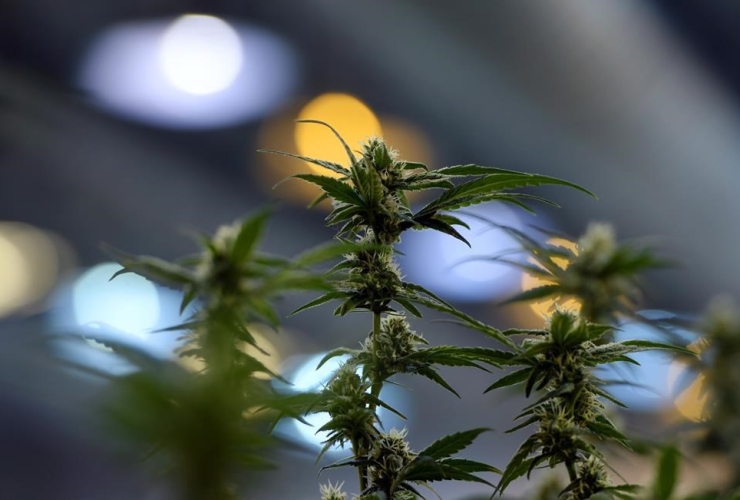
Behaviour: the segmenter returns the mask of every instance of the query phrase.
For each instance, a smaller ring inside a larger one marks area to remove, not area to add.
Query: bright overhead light
[[[502,297],[516,289],[521,279],[521,272],[511,265],[493,261],[487,258],[519,247],[517,242],[502,229],[496,228],[478,218],[462,213],[457,216],[469,224],[470,230],[462,228],[461,233],[470,243],[472,248],[446,234],[435,231],[410,231],[405,234],[399,249],[405,254],[399,257],[402,268],[410,280],[435,291],[444,298],[465,302],[482,302]],[[521,219],[510,209],[501,203],[468,208],[464,211],[507,226],[524,229]]]
[[[376,115],[367,105],[357,98],[351,95],[342,93],[326,93],[315,98],[303,107],[298,116],[298,120],[318,120],[326,122],[336,129],[351,149],[355,150],[359,149],[359,144],[369,137],[382,135],[381,125]],[[306,124],[296,123],[295,128],[295,143],[301,155],[347,165],[349,161],[345,150],[331,131],[326,128],[313,124]],[[337,176],[339,175],[311,164],[307,164],[311,169],[319,170],[322,175]]]
[[[159,53],[160,62],[167,78],[172,85],[188,93],[199,95],[206,95],[221,91],[230,86],[239,74],[243,62],[242,45],[238,34],[228,23],[215,17],[203,15],[186,15],[179,18],[167,29],[162,38]]]
[[[174,20],[153,20],[118,24],[106,30],[93,42],[84,59],[78,79],[79,85],[93,96],[98,105],[120,116],[163,127],[185,129],[202,129],[228,126],[259,118],[271,112],[294,92],[297,82],[298,66],[293,50],[280,38],[267,30],[243,23],[228,22],[212,16],[189,14]]]

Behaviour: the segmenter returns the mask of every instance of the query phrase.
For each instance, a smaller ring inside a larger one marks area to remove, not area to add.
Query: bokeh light
[[[242,46],[238,34],[227,22],[212,16],[200,15],[184,15],[176,20],[168,27],[161,40],[159,56],[164,73],[172,85],[186,92],[199,95],[211,94],[225,89],[233,83],[240,71],[243,61]]]
[[[550,298],[528,302],[530,309],[539,317],[549,316],[556,302],[564,309],[571,310],[576,312],[580,311],[581,304],[575,299],[571,298],[561,300]],[[526,291],[552,283],[549,281],[526,273],[522,273],[521,284],[522,291]],[[577,246],[575,242],[562,238],[551,238],[546,241],[552,246],[561,247],[577,253]],[[562,258],[553,258],[553,262],[564,270],[567,266],[567,260]],[[533,264],[539,266],[534,259],[530,258],[527,260]]]
[[[399,248],[405,255],[399,256],[401,266],[409,280],[433,290],[444,298],[467,302],[482,302],[501,297],[513,291],[519,285],[521,272],[511,265],[486,259],[502,252],[518,248],[517,242],[502,229],[496,228],[477,218],[463,214],[458,217],[468,223],[471,229],[460,228],[460,232],[471,244],[471,249],[460,241],[440,232],[430,230],[406,232]],[[500,203],[471,207],[465,211],[504,225],[524,230],[522,221],[513,210]]]
[[[260,349],[244,341],[238,343],[238,349],[256,359],[273,372],[278,373],[282,365],[281,350],[272,339],[278,334],[271,330],[268,326],[259,324],[251,324],[247,327]],[[201,360],[188,355],[183,357],[177,357],[180,364],[192,371],[199,372],[205,369],[207,365]],[[268,380],[272,378],[269,374],[262,372],[257,372],[254,376],[259,379]],[[287,332],[281,331],[280,335],[285,336]]]
[[[12,222],[1,222],[0,227],[0,318],[20,308],[34,303],[46,296],[55,283],[60,272],[61,262],[58,246],[53,237],[41,230],[26,224]]]
[[[675,357],[666,351],[647,351],[629,355],[640,364],[640,366],[624,363],[604,366],[597,370],[599,376],[605,380],[619,381],[620,383],[607,386],[606,390],[633,409],[645,411],[654,411],[670,407],[673,403],[676,396],[675,377]],[[616,341],[635,340],[635,339],[662,342],[666,342],[666,332],[643,322],[631,320],[626,320],[619,323],[619,328],[614,335]],[[662,311],[643,311],[639,314],[648,319],[669,318],[672,314]],[[683,330],[673,330],[673,333],[683,339],[692,337],[693,333]]]
[[[373,111],[364,103],[356,97],[341,93],[326,93],[315,98],[303,107],[298,116],[299,120],[319,120],[327,123],[334,127],[353,151],[359,148],[360,143],[369,137],[382,135],[381,124]],[[297,123],[295,127],[295,142],[299,153],[304,156],[326,160],[345,165],[349,164],[347,154],[340,142],[328,128],[314,124],[303,124]],[[311,168],[324,175],[338,176],[339,175],[325,169],[309,164]]]
[[[128,118],[163,127],[183,129],[202,129],[228,126],[259,118],[273,111],[292,94],[297,85],[299,69],[295,53],[289,45],[276,35],[264,29],[243,23],[230,23],[212,16],[186,15],[174,21],[170,19],[129,22],[112,26],[98,36],[85,55],[78,78],[79,85],[93,96],[97,104],[115,114]]]
[[[706,379],[704,373],[697,373],[696,370],[680,359],[674,359],[671,365],[668,376],[670,389],[674,395],[674,407],[683,418],[693,422],[705,422],[709,416],[706,408],[709,401],[709,391],[705,389]],[[692,343],[687,347],[701,356],[708,345],[705,339],[701,339]],[[689,383],[679,383],[687,377]]]
[[[102,263],[88,270],[79,277],[73,286],[73,304],[76,321],[81,326],[93,323],[108,325],[116,329],[144,338],[147,333],[157,325],[160,313],[159,297],[155,285],[141,276],[131,273],[121,275],[109,282],[112,275],[122,267],[114,263]]]

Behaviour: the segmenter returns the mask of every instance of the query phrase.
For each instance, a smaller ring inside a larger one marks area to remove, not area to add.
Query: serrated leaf
[[[423,450],[419,452],[419,456],[427,456],[437,460],[449,457],[461,451],[466,448],[482,433],[492,430],[488,428],[477,428],[466,431],[455,433],[444,437],[436,441]]]
[[[532,367],[528,367],[509,374],[503,377],[487,388],[484,392],[485,393],[489,392],[495,389],[501,388],[518,384],[523,382],[528,379],[532,371]]]
[[[309,302],[298,308],[289,314],[290,317],[298,313],[318,306],[333,300],[345,297],[348,295],[344,292],[329,292]]]
[[[300,179],[318,186],[334,199],[346,203],[356,205],[362,205],[363,201],[352,188],[351,186],[335,178],[313,174],[298,174],[291,177]]]

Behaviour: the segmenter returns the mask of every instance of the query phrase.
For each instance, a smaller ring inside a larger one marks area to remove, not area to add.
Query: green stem
[[[357,468],[360,494],[367,488],[366,467],[362,466]],[[355,459],[359,460],[364,458],[364,453],[360,450],[356,439],[352,439],[352,446],[353,452]]]
[[[372,355],[374,359],[378,358],[376,354],[379,348],[379,341],[382,313],[373,311],[373,318],[372,349]],[[371,390],[371,394],[376,397],[379,397],[383,384],[378,373],[371,373],[372,383]],[[360,493],[366,489],[367,485],[367,468],[363,466],[358,467],[358,472],[360,483]],[[359,454],[356,451],[355,456],[358,458],[364,458],[365,450],[357,450]],[[373,401],[369,405],[369,409],[373,412],[375,412],[377,406]]]
[[[381,325],[381,312],[373,312],[373,331],[372,335],[373,339],[373,358],[377,361],[377,352],[379,349],[379,341]],[[379,378],[377,373],[372,373],[373,383],[371,389],[371,394],[376,397],[379,397],[382,387],[382,382]],[[373,402],[371,405],[371,410],[375,410],[376,406]]]
[[[571,483],[577,480],[578,478],[575,467],[574,460],[570,459],[568,459],[565,463],[566,465]]]

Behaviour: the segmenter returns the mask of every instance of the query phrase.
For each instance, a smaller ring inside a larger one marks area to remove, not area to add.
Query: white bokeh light
[[[229,126],[260,118],[272,111],[293,93],[297,85],[299,71],[297,59],[291,47],[276,35],[262,28],[239,22],[229,22],[205,15],[187,15],[176,19],[136,21],[117,24],[105,30],[93,41],[83,59],[78,78],[78,85],[92,96],[96,104],[116,115],[161,127],[180,129],[204,129]]]
[[[111,276],[122,267],[113,263],[102,263],[88,270],[75,281],[72,291],[74,313],[77,324],[81,326],[92,324],[108,325],[118,330],[132,334],[140,338],[145,338],[147,333],[157,325],[160,313],[159,296],[155,285],[140,276],[131,273],[122,275],[109,282]]]
[[[160,61],[165,74],[172,85],[188,93],[199,95],[211,94],[223,90],[231,85],[239,73],[243,62],[242,47],[238,34],[229,24],[219,18],[203,15],[184,15],[176,20],[162,36],[159,54]]]
[[[399,257],[402,268],[410,281],[420,284],[448,299],[466,302],[482,302],[505,296],[515,290],[521,278],[521,272],[510,265],[485,259],[505,251],[519,248],[517,241],[505,232],[475,217],[462,213],[456,215],[470,225],[470,230],[461,227],[460,232],[471,244],[471,249],[460,241],[446,234],[431,230],[419,231],[409,231],[404,234],[400,249],[405,255]],[[522,230],[526,229],[520,217],[512,210],[502,204],[469,207],[465,211],[506,226],[510,226]],[[514,254],[510,258],[519,258]]]

